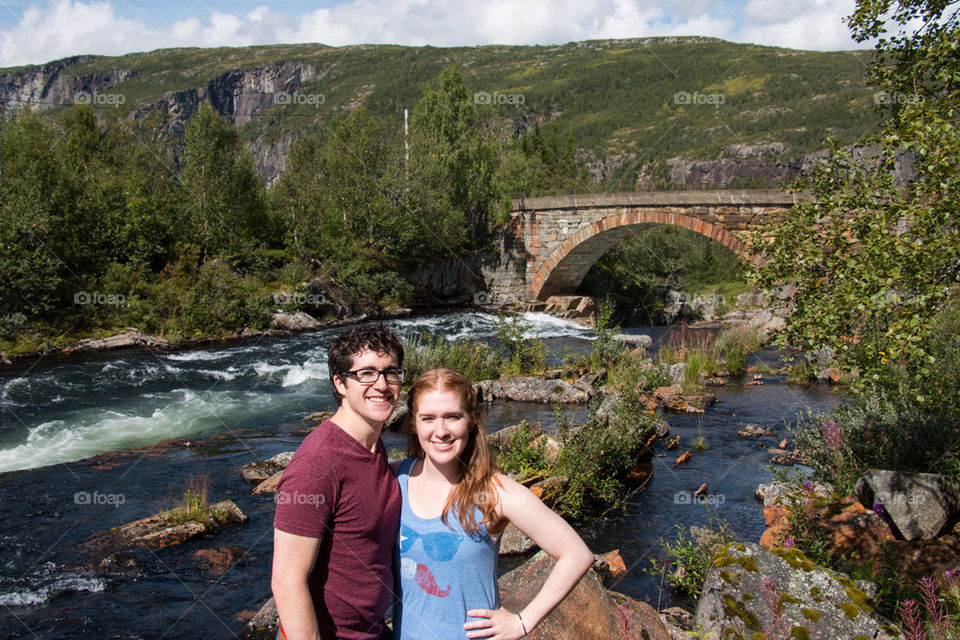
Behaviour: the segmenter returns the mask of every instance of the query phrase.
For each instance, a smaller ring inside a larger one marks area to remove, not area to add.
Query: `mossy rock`
[[[774,602],[778,602],[778,613],[791,638],[803,640],[831,640],[861,636],[874,637],[882,625],[876,615],[873,598],[877,585],[865,582],[855,582],[845,575],[819,567],[797,549],[771,551],[751,543],[731,543],[718,550],[713,566],[708,573],[696,613],[696,625],[702,625],[704,633],[713,631],[717,637],[749,637],[761,630],[774,628]]]

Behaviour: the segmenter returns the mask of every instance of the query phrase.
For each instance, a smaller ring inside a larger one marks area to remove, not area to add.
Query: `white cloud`
[[[262,5],[244,15],[214,10],[205,18],[188,17],[166,24],[153,24],[120,16],[111,1],[52,0],[47,5],[30,7],[15,26],[0,31],[0,67],[37,63],[71,55],[89,53],[111,55],[176,46],[239,46],[276,43],[317,42],[333,45],[365,43],[428,44],[439,46],[490,44],[553,44],[586,39],[641,37],[659,35],[700,35],[786,47],[821,49],[845,49],[855,47],[841,19],[852,11],[854,0],[807,0],[785,3],[780,0],[751,0],[741,9],[695,0],[497,0],[469,3],[458,0],[354,0],[291,18]]]

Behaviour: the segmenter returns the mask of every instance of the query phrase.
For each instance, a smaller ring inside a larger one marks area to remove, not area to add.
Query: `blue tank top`
[[[408,486],[409,473],[417,459],[406,459],[398,470],[398,480],[403,500],[402,505],[400,531],[395,549],[396,597],[393,617],[395,640],[446,640],[466,638],[463,624],[476,618],[467,618],[466,611],[473,609],[497,609],[500,605],[496,579],[499,539],[493,540],[483,524],[477,534],[464,532],[454,510],[449,511],[446,525],[440,518],[424,519],[417,516],[410,508]],[[482,513],[475,507],[475,517],[479,523],[482,519]]]

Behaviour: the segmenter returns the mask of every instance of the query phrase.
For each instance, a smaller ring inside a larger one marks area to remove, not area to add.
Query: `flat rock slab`
[[[102,338],[80,340],[73,349],[77,351],[94,351],[138,347],[168,347],[169,343],[162,338],[142,333],[138,330],[131,329],[126,332]]]
[[[86,551],[112,551],[135,548],[159,549],[179,544],[200,535],[216,533],[230,526],[247,523],[248,518],[231,500],[225,500],[209,506],[205,516],[201,519],[178,522],[180,513],[175,509],[141,519],[109,530],[96,533],[79,548]]]
[[[583,384],[572,384],[565,380],[548,380],[540,378],[523,377],[478,382],[476,386],[482,402],[490,402],[496,400],[506,400],[543,403],[587,403],[595,393],[593,388]]]
[[[860,581],[854,582],[845,575],[817,566],[796,549],[778,549],[769,551],[753,543],[730,543],[720,549],[705,581],[695,618],[704,634],[714,633],[711,637],[752,637],[757,632],[766,633],[766,637],[792,637],[814,640],[835,640],[839,638],[875,638],[882,626],[876,613],[874,599],[876,584]]]

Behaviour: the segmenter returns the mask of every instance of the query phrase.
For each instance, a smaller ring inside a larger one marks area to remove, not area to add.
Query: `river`
[[[273,500],[254,496],[237,471],[241,465],[296,448],[300,441],[297,421],[311,412],[334,408],[326,365],[326,345],[334,330],[170,353],[126,352],[43,359],[0,369],[0,499],[3,527],[0,533],[0,633],[1,637],[226,638],[242,633],[247,615],[269,597]],[[780,376],[767,375],[762,386],[727,385],[718,391],[718,403],[701,416],[667,416],[673,433],[681,436],[681,449],[654,460],[655,474],[645,491],[633,497],[624,513],[578,527],[595,553],[618,548],[631,571],[611,588],[655,605],[670,602],[644,569],[651,557],[661,556],[660,539],[674,537],[676,524],[696,525],[706,521],[705,503],[727,522],[738,539],[757,540],[763,529],[763,516],[752,494],[757,484],[770,479],[768,447],[773,447],[799,412],[825,410],[839,401],[826,387],[788,385]],[[190,477],[209,476],[211,500],[233,499],[251,519],[245,527],[159,551],[135,553],[138,576],[108,578],[86,566],[88,558],[76,548],[94,533],[171,507]],[[495,317],[475,312],[398,319],[387,323],[403,335],[431,332],[451,338],[492,339]],[[592,332],[574,323],[539,314],[527,314],[532,333],[545,340],[556,363],[564,352],[588,350]],[[491,432],[524,419],[551,424],[553,407],[508,402],[489,407],[485,421]],[[244,555],[220,576],[199,569],[192,558],[197,549],[236,547]],[[701,435],[709,446],[678,469],[670,469],[674,458]],[[741,439],[736,431],[748,423],[776,430],[779,438]],[[776,352],[765,351],[750,358],[778,365]],[[627,329],[661,339],[664,327]],[[691,500],[692,493],[705,481],[709,488],[703,501]],[[400,435],[385,433],[387,448],[403,446]]]

